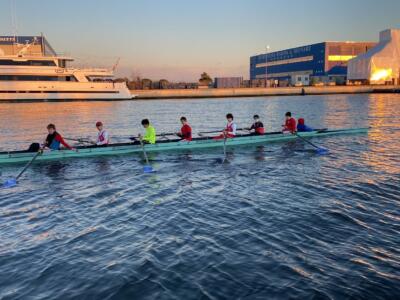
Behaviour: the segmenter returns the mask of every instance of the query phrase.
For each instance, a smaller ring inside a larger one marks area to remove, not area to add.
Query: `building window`
[[[271,66],[281,65],[290,64],[304,62],[312,61],[314,60],[314,56],[310,55],[312,56],[306,56],[297,58],[281,59],[273,61],[268,60],[267,66]],[[256,68],[265,67],[267,63],[263,62],[256,65]]]

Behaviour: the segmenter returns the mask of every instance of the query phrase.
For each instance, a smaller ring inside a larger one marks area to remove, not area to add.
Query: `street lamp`
[[[267,78],[268,73],[267,69],[268,65],[267,62],[268,62],[267,58],[268,56],[268,52],[270,48],[270,46],[268,45],[266,46],[265,63],[265,88],[267,88],[268,76]]]

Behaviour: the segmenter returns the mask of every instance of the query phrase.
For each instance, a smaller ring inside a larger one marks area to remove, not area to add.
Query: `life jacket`
[[[226,130],[228,132],[234,132],[234,130],[233,126],[235,125],[234,122],[230,122],[232,123],[227,123]]]
[[[285,124],[286,130],[287,130],[293,133],[294,132],[296,131],[296,120],[292,117],[287,120],[286,120]]]
[[[255,132],[258,134],[264,134],[265,132],[265,131],[264,127],[259,127],[255,129]]]
[[[256,134],[264,134],[265,132],[264,126],[262,122],[260,121],[258,121],[252,124],[251,129],[254,129]]]
[[[53,150],[59,150],[60,148],[60,141],[57,141],[56,136],[57,138],[58,134],[59,133],[55,132],[52,134],[48,134],[48,136],[46,138],[46,143],[47,147]]]
[[[192,139],[192,130],[190,126],[191,125],[185,124],[184,124],[181,129],[181,138],[185,140],[191,141]]]
[[[227,138],[234,138],[236,135],[236,124],[233,122],[229,123],[227,123],[226,128],[224,130],[225,132],[221,134],[220,135],[213,138],[213,139],[217,140]]]
[[[99,142],[103,143],[105,140],[106,139],[105,136],[106,131],[103,129],[100,133],[99,131],[98,138],[98,142]],[[108,140],[107,143],[108,145]]]

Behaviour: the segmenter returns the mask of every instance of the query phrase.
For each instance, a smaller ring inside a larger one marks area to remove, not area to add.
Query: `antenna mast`
[[[12,32],[15,42],[19,42],[16,40],[18,32],[17,18],[17,14],[16,10],[17,10],[16,6],[16,2],[15,0],[11,0],[10,4],[11,14]]]
[[[120,61],[120,57],[119,56],[115,64],[113,65],[112,70],[113,71],[115,71],[117,67],[118,66]]]

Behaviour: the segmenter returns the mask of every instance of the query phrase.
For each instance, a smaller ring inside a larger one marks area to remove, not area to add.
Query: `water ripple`
[[[29,137],[40,137],[43,131],[31,124],[48,123],[46,110],[57,104],[83,124],[90,124],[100,113],[111,130],[117,130],[122,135],[132,134],[129,121],[141,119],[141,112],[146,111],[162,131],[176,130],[171,118],[179,119],[181,113],[188,114],[195,128],[218,127],[226,111],[233,111],[239,124],[244,124],[255,111],[262,115],[269,129],[279,128],[282,115],[288,108],[321,127],[351,127],[374,126],[368,135],[328,137],[312,141],[329,149],[330,155],[320,156],[302,142],[278,143],[256,147],[239,147],[228,151],[229,164],[219,164],[223,149],[151,155],[150,159],[157,172],[150,175],[142,174],[143,158],[137,155],[70,160],[34,164],[14,190],[0,190],[0,299],[339,299],[400,299],[400,253],[399,249],[400,209],[400,125],[396,113],[400,108],[398,95],[333,95],[326,96],[215,100],[161,101],[154,105],[154,101],[74,104],[66,103],[54,104],[0,104],[0,128],[12,126],[0,139],[5,148],[15,147],[17,133],[26,130]],[[38,121],[7,122],[20,114],[21,107],[29,112],[33,105],[41,112]],[[8,166],[1,169],[1,180],[16,173],[20,167]],[[59,117],[59,125],[69,136],[75,132],[68,132],[67,118]],[[206,105],[214,108],[207,117],[202,113]],[[111,107],[118,113],[118,120],[107,113]],[[82,128],[81,136],[91,134]],[[30,141],[18,136],[26,144]],[[180,107],[179,115],[173,108]]]

